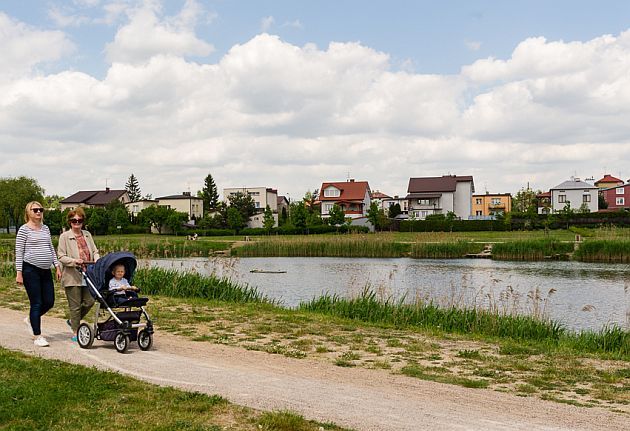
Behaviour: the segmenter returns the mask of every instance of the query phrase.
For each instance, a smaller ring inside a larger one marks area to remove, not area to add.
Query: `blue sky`
[[[81,184],[83,188],[121,187],[134,171],[144,192],[159,195],[199,189],[206,174],[211,171],[219,186],[269,186],[296,197],[326,181],[344,180],[349,175],[389,194],[405,194],[408,177],[450,174],[474,175],[477,191],[514,192],[528,183],[544,191],[572,176],[599,177],[608,172],[625,180],[630,176],[627,79],[630,2],[618,1],[449,1],[243,1],[117,0],[29,1],[6,0],[0,3],[0,44],[11,48],[0,55],[6,70],[0,74],[0,125],[4,125],[0,147],[7,156],[0,163],[0,176],[30,175],[29,158],[36,153],[38,180],[49,193],[69,195]],[[57,175],[60,163],[78,151],[84,157],[75,179]]]

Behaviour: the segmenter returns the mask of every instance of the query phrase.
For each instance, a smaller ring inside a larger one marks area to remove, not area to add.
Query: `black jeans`
[[[54,306],[54,287],[52,275],[50,269],[42,269],[23,261],[22,273],[24,285],[30,302],[30,312],[29,316],[34,335],[41,335],[41,317]]]

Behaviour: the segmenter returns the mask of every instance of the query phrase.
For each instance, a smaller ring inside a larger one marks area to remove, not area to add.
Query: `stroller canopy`
[[[107,291],[109,282],[113,277],[112,272],[112,268],[119,263],[125,266],[125,277],[131,285],[132,284],[137,262],[135,256],[129,252],[112,252],[100,258],[95,264],[88,266],[87,271],[88,276],[96,288],[100,291]]]

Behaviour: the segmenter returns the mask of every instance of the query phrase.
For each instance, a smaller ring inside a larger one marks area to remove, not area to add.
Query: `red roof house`
[[[323,182],[320,191],[319,200],[321,203],[321,214],[323,218],[328,218],[330,210],[334,204],[338,204],[345,213],[347,217],[354,218],[364,217],[369,209],[371,201],[370,198],[370,188],[367,181],[356,181],[351,179],[345,182]]]
[[[594,185],[601,189],[603,189],[622,185],[625,183],[623,181],[615,177],[614,177],[609,174],[605,174],[603,178],[594,183]]]

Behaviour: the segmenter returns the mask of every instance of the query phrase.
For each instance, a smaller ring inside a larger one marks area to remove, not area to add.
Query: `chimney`
[[[105,193],[109,193],[110,192],[110,188],[108,187],[106,187],[105,192]]]
[[[183,193],[182,191],[182,195],[185,196],[191,196],[191,192],[184,191]]]
[[[348,179],[348,182],[353,182],[356,180],[352,179]]]

